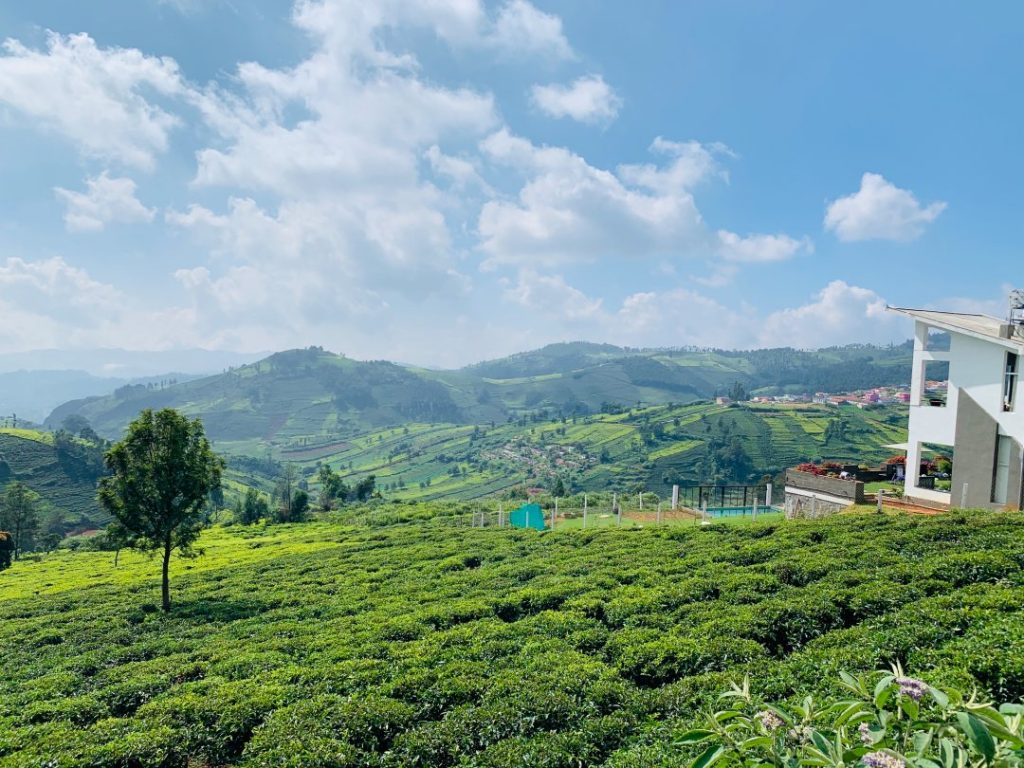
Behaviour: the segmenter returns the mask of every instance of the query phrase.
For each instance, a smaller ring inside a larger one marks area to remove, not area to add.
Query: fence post
[[[556,496],[554,499],[554,506],[552,510],[551,519],[551,530],[553,531],[555,528],[558,509],[558,499]]]
[[[639,509],[642,513],[643,507],[643,493],[642,491],[638,494],[639,498]]]
[[[707,523],[707,500],[706,498],[702,501],[701,514],[702,524]]]
[[[504,528],[504,518],[503,505],[499,504],[498,517],[498,524],[499,528]]]
[[[758,500],[756,494],[755,494],[752,511],[752,520],[756,521],[758,510]]]
[[[621,526],[621,508],[618,503],[617,498],[617,493],[613,493],[613,510],[616,514],[616,521],[617,525]]]
[[[766,486],[766,496],[765,505],[768,510],[770,510],[772,506],[773,498],[772,499],[773,491],[773,487],[770,481]]]
[[[657,523],[660,525],[662,521],[661,509],[662,507],[661,501],[659,501],[657,507]]]
[[[588,502],[587,495],[585,492],[583,503],[583,519],[582,528],[586,529],[587,518],[587,514]]]
[[[672,486],[672,496],[671,507],[672,511],[676,511],[678,507],[679,497],[679,487],[677,483]]]

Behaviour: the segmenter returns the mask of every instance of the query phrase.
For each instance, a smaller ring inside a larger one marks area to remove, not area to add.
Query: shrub
[[[830,766],[834,768],[856,765],[866,768],[951,768],[980,765],[1008,768],[1024,765],[1024,704],[1007,704],[997,707],[975,695],[968,697],[955,690],[942,690],[904,674],[897,664],[890,671],[857,678],[842,672],[840,676],[847,698],[818,703],[810,695],[794,706],[760,702],[752,695],[748,678],[720,697],[731,705],[708,716],[703,726],[680,735],[675,744],[684,749],[703,748],[690,764],[692,768],[709,768],[716,764],[732,766]]]

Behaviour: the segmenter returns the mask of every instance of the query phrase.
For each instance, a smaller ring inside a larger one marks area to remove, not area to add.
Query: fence
[[[755,485],[706,485],[678,486],[673,495],[674,501],[649,492],[641,494],[584,494],[565,499],[555,498],[543,505],[544,526],[548,529],[580,529],[657,524],[695,524],[708,519],[756,515],[779,510],[784,494],[784,488],[776,488],[768,484]],[[519,507],[517,503],[494,504],[488,508],[483,506],[476,512],[446,518],[441,522],[462,527],[511,527],[511,513]]]

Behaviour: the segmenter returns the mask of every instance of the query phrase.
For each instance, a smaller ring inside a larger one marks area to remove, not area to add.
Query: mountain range
[[[210,437],[228,448],[250,453],[256,446],[285,448],[303,440],[347,439],[372,430],[409,423],[481,424],[504,421],[542,410],[561,415],[585,415],[635,405],[683,404],[725,393],[736,385],[751,393],[832,391],[909,383],[911,350],[909,343],[890,347],[858,345],[810,351],[785,348],[742,352],[692,348],[641,350],[574,341],[454,370],[438,371],[379,361],[358,361],[314,347],[279,352],[259,361],[213,375],[168,386],[141,384],[121,386],[110,394],[77,399],[57,407],[46,420],[47,427],[56,428],[72,413],[86,417],[100,435],[115,439],[141,408],[174,407],[203,418]]]

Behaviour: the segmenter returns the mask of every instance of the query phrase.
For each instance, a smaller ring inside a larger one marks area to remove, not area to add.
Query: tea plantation
[[[123,552],[115,569],[111,553],[65,552],[19,563],[0,576],[0,766],[605,766],[619,768],[683,765],[692,755],[673,738],[701,718],[727,684],[749,672],[759,694],[779,701],[807,692],[832,693],[839,670],[864,671],[894,662],[932,683],[978,688],[1002,701],[1020,700],[1024,687],[1024,515],[957,513],[933,518],[848,515],[826,521],[689,528],[538,532],[455,528],[427,522],[365,527],[323,522],[292,526],[214,528],[202,537],[200,558],[173,562],[174,610],[166,617],[157,610],[157,564],[140,554]]]

